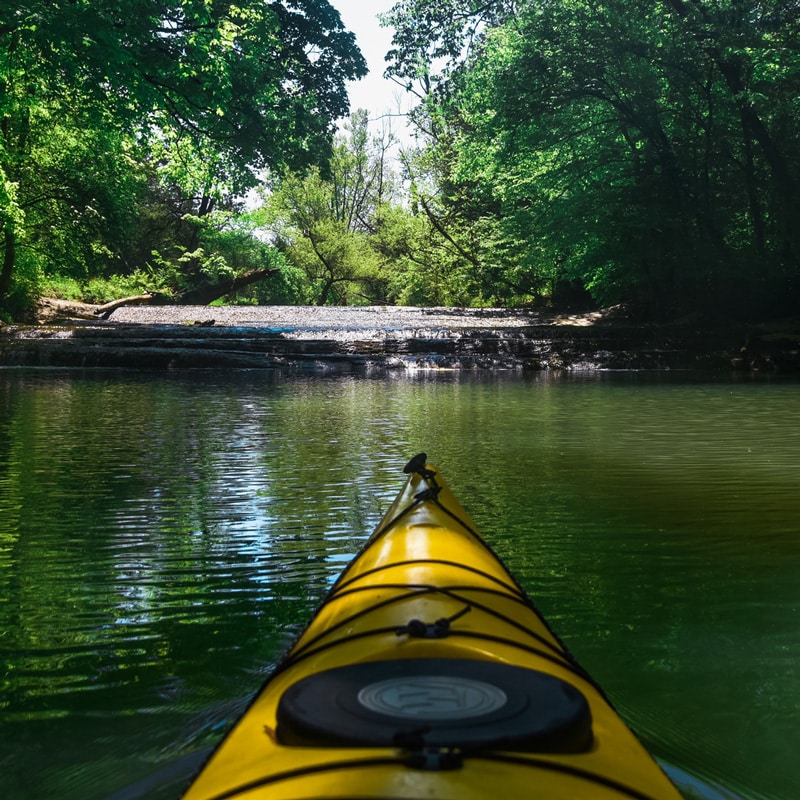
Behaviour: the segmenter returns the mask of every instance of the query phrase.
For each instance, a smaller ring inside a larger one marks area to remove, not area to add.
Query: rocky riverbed
[[[0,327],[0,366],[23,366],[163,368],[274,368],[311,371],[364,372],[387,370],[478,370],[717,369],[799,371],[800,333],[762,326],[704,325],[695,320],[667,326],[642,325],[628,319],[621,308],[577,314],[527,310],[394,307],[200,306],[126,306],[115,310],[107,319],[96,319],[95,307],[51,301],[40,304],[40,324]]]

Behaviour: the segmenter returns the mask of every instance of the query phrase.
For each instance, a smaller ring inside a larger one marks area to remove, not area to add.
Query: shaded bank
[[[108,320],[91,319],[91,308],[79,319],[67,310],[54,314],[49,323],[0,328],[0,366],[22,366],[164,368],[231,367],[246,368],[279,368],[349,372],[415,369],[729,369],[795,372],[800,370],[800,331],[796,321],[770,325],[705,325],[695,321],[663,326],[636,324],[618,309],[577,315],[548,313],[530,310],[388,307],[179,307],[127,307],[116,310]]]

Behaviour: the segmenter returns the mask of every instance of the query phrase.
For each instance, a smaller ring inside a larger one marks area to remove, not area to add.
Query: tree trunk
[[[7,296],[10,290],[13,271],[15,266],[16,248],[16,235],[10,223],[4,230],[4,252],[2,264],[0,268],[0,302]]]
[[[279,272],[278,268],[262,268],[244,273],[208,286],[202,286],[186,290],[177,294],[173,302],[183,305],[206,305],[224,296],[244,287],[265,279]]]
[[[160,295],[156,293],[147,293],[141,295],[131,296],[115,300],[99,306],[95,310],[95,314],[101,318],[106,319],[117,309],[124,306],[133,305],[164,305],[173,303],[172,299],[164,295]]]

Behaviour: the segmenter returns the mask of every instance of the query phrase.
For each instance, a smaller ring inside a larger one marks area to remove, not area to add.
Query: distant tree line
[[[386,73],[419,99],[412,116],[417,146],[399,148],[390,130],[374,131],[364,111],[356,111],[338,134],[334,124],[349,114],[345,83],[366,71],[355,41],[327,0],[209,4],[200,0],[19,0],[0,12],[0,312],[17,312],[37,294],[60,292],[98,301],[146,290],[180,301],[240,279],[228,302],[510,305],[540,302],[626,304],[654,318],[670,318],[697,311],[739,315],[789,313],[800,301],[800,0],[440,0],[400,0],[382,20],[395,31]]]

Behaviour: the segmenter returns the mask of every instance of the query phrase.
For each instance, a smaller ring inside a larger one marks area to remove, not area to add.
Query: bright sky
[[[407,111],[411,104],[400,87],[382,77],[386,65],[384,57],[391,46],[392,29],[380,27],[377,15],[391,9],[397,0],[328,0],[341,14],[344,26],[356,35],[357,43],[367,62],[369,74],[360,81],[348,84],[351,109],[366,108],[371,120],[377,120],[384,115]],[[405,121],[396,116],[392,121],[392,131],[405,139]]]

